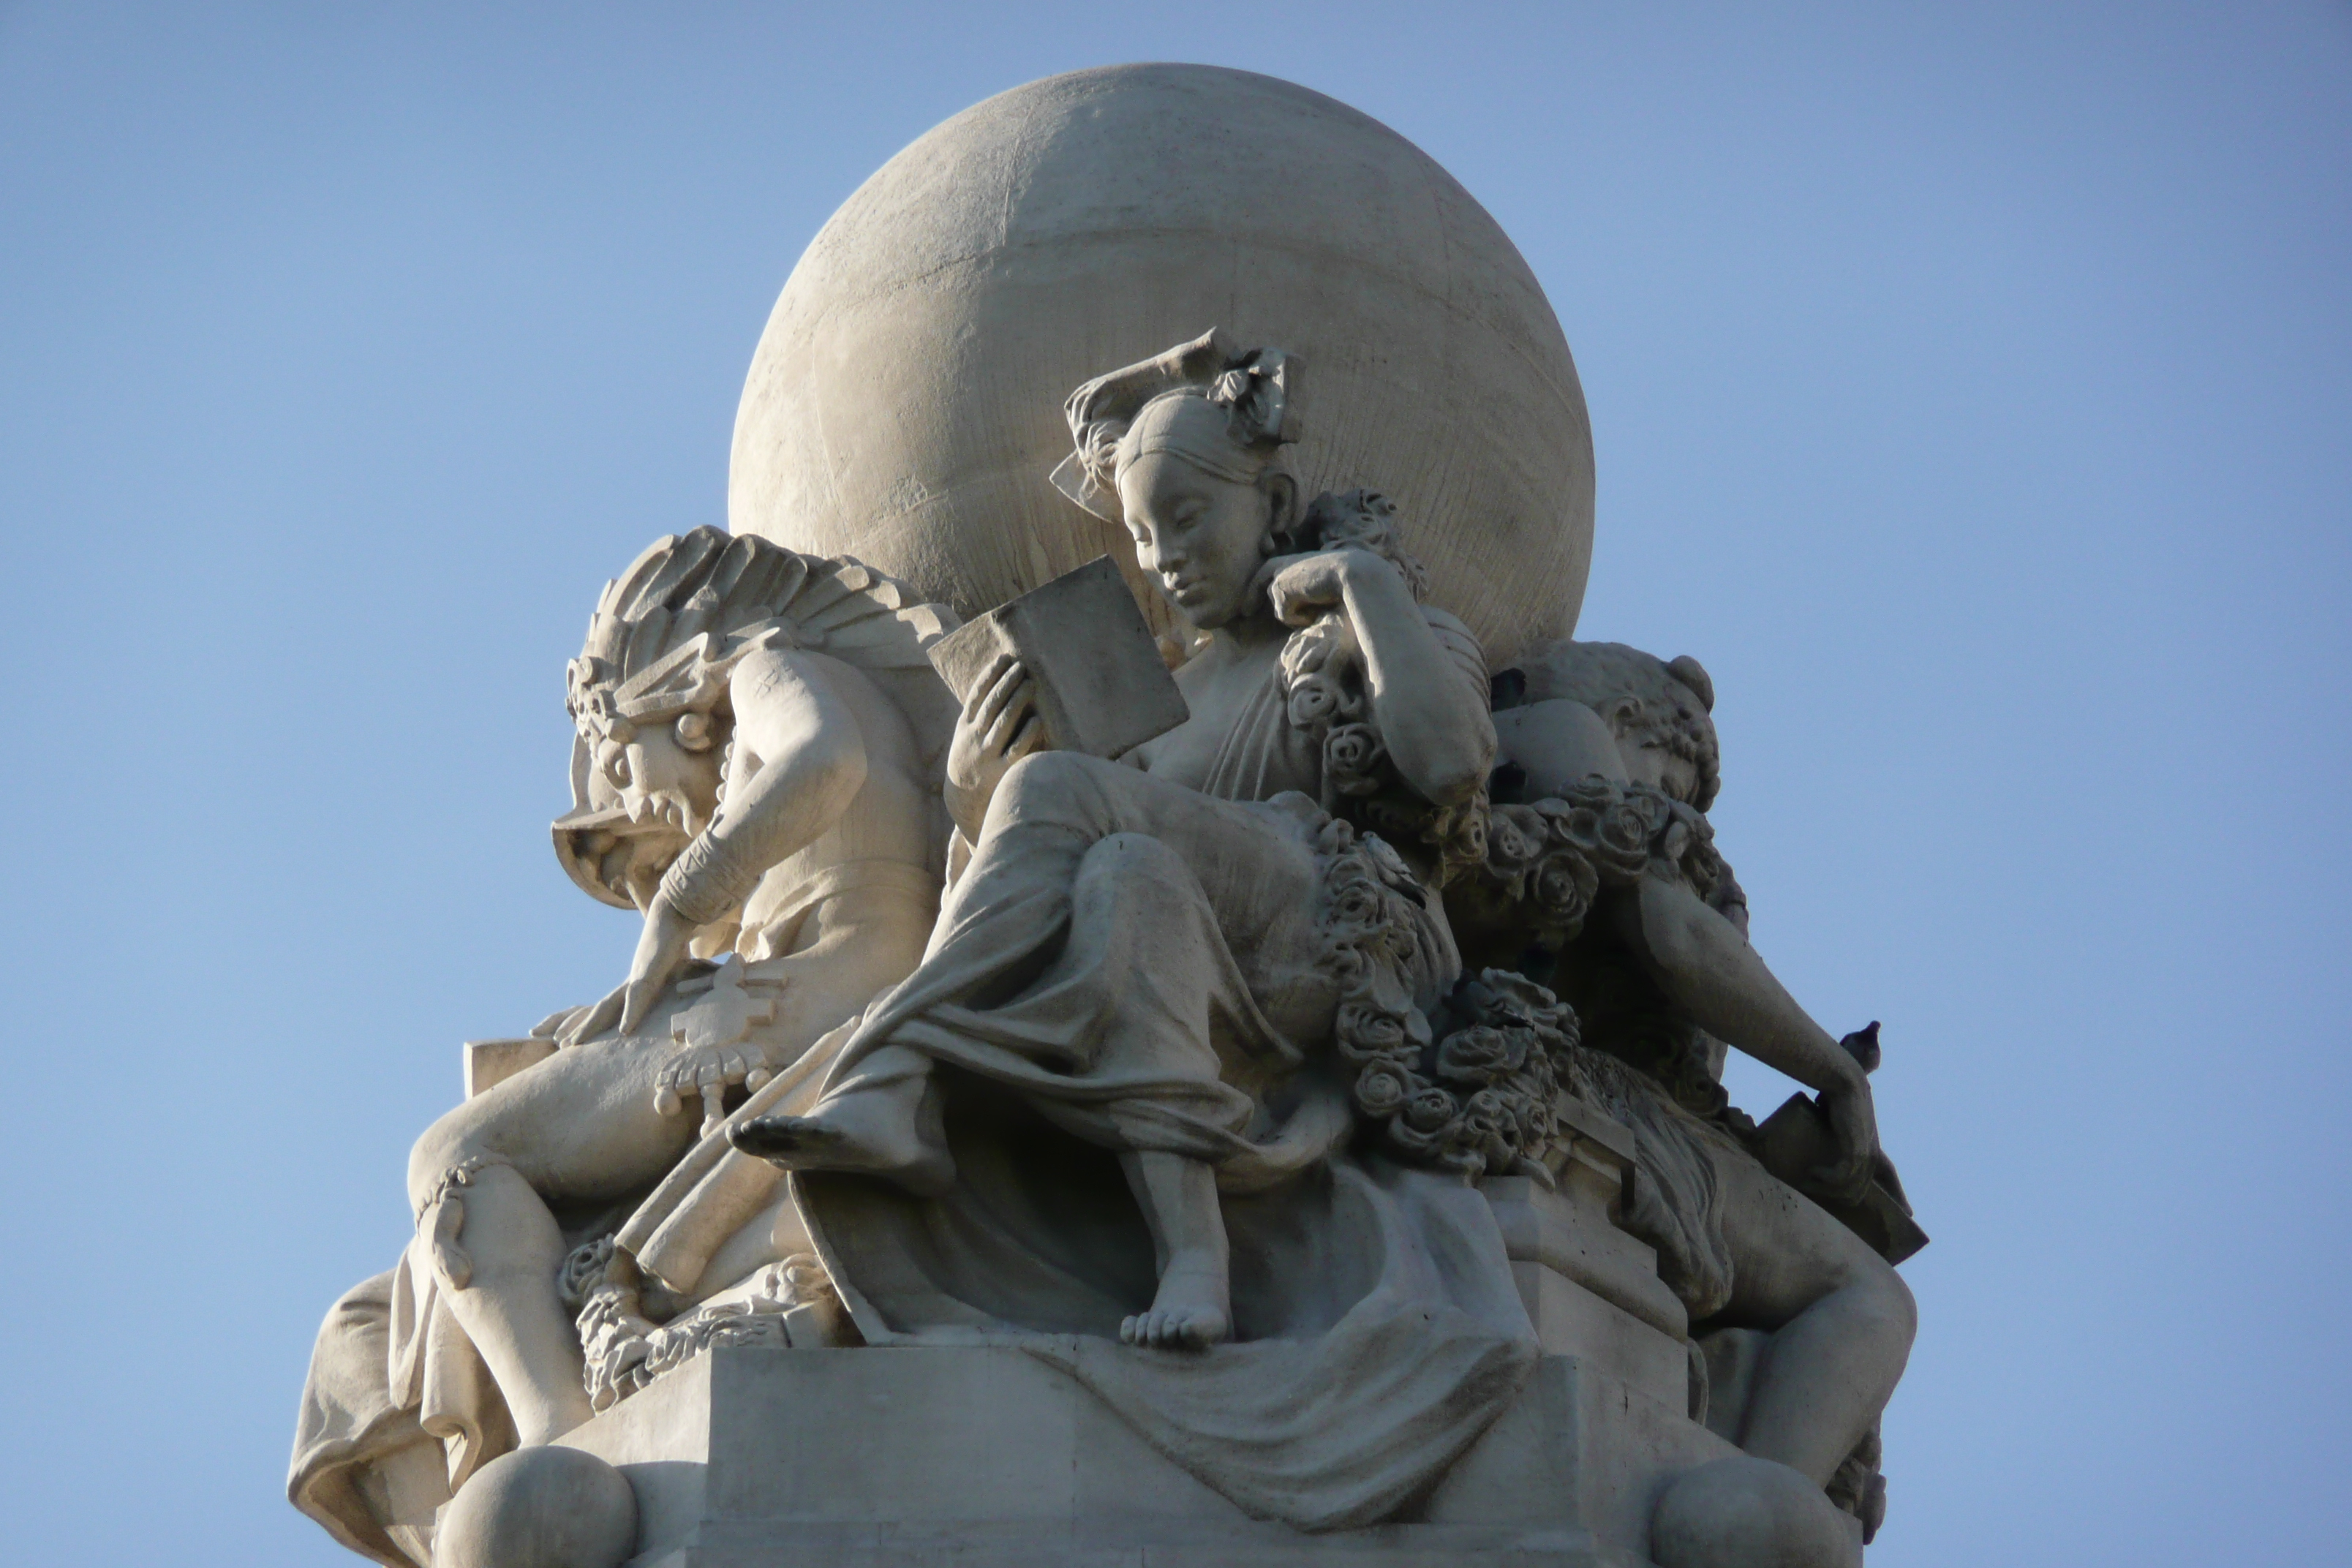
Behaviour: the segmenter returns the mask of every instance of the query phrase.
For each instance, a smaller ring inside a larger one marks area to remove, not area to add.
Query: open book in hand
[[[1001,652],[1016,656],[1035,683],[1037,710],[1048,747],[1110,759],[1188,721],[1189,710],[1129,590],[1107,554],[969,622],[929,647],[929,660],[960,702],[966,701]]]

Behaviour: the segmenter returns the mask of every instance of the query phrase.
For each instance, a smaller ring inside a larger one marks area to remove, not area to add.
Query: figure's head
[[[1580,702],[1598,714],[1615,735],[1630,776],[1703,811],[1710,806],[1719,789],[1719,749],[1711,714],[1714,694],[1710,678],[1696,659],[1685,655],[1667,661],[1622,644],[1562,640],[1534,649],[1520,664],[1526,702],[1563,700]]]
[[[567,670],[567,705],[574,721],[573,811],[554,825],[558,855],[577,883],[604,902],[643,905],[661,868],[710,823],[719,805],[726,745],[734,725],[728,677],[748,651],[793,636],[774,616],[808,576],[804,559],[767,541],[705,527],[658,541],[604,591],[581,654]]]
[[[1297,482],[1275,463],[1275,448],[1235,439],[1230,411],[1190,389],[1163,395],[1147,405],[1118,444],[1113,474],[1122,520],[1135,543],[1139,566],[1158,578],[1163,591],[1194,626],[1213,630],[1245,612],[1247,593],[1259,567],[1289,531],[1297,511]]]
[[[1055,484],[1088,510],[1128,528],[1140,563],[1193,626],[1212,630],[1247,612],[1257,567],[1291,534],[1299,516],[1297,485],[1278,463],[1280,447],[1297,437],[1292,405],[1299,362],[1278,350],[1237,351],[1215,331],[1160,356],[1087,384],[1065,405],[1076,449],[1054,475]]]
[[[622,719],[592,740],[588,805],[600,810],[618,809],[631,824],[646,827],[667,826],[688,839],[707,826],[717,807],[719,784],[718,731],[726,721],[707,710],[688,710],[667,722],[636,723]]]

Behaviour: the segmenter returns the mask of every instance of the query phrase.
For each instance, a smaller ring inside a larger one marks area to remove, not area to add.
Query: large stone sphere
[[[945,121],[887,162],[824,225],[787,281],[755,354],[733,433],[730,523],[812,553],[852,553],[971,615],[1111,551],[1158,628],[1172,626],[1172,613],[1135,569],[1128,539],[1058,494],[1047,476],[1070,448],[1061,403],[1079,383],[1216,328],[1304,357],[1303,437],[1289,460],[1306,492],[1361,487],[1385,491],[1402,508],[1406,542],[1432,568],[1433,600],[1465,618],[1499,667],[1528,641],[1571,632],[1587,577],[1594,495],[1589,421],[1570,349],[1538,283],[1494,219],[1436,163],[1387,127],[1326,96],[1265,76],[1203,66],[1140,64],[1055,76],[999,95]]]

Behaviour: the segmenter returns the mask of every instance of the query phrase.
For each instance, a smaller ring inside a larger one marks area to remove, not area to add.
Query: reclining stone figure
[[[1666,661],[1618,644],[1559,642],[1539,647],[1496,679],[1499,763],[1485,868],[1456,884],[1451,907],[1467,960],[1520,969],[1572,1006],[1580,1030],[1570,1089],[1634,1131],[1641,1165],[1627,1223],[1657,1247],[1662,1275],[1685,1302],[1696,1338],[1727,1326],[1772,1332],[1741,1408],[1717,1423],[1745,1449],[1829,1486],[1858,1451],[1874,1458],[1876,1422],[1904,1368],[1916,1321],[1911,1295],[1886,1258],[1821,1205],[1856,1202],[1875,1180],[1900,1203],[1901,1185],[1878,1146],[1867,1070],[1876,1065],[1876,1026],[1839,1041],[1790,996],[1748,943],[1747,899],[1715,849],[1706,816],[1720,781],[1712,680],[1693,658]],[[1817,1202],[1801,1196],[1757,1159],[1754,1123],[1728,1105],[1718,1078],[1727,1044],[1817,1089],[1835,1146],[1828,1167],[1790,1173]],[[1841,1500],[1874,1526],[1872,1467],[1843,1478]]]
[[[1298,360],[1210,335],[1081,386],[1066,406],[1076,450],[1055,479],[1073,499],[1118,526],[1201,641],[1175,674],[1192,719],[1115,761],[1038,748],[1024,670],[1011,658],[970,689],[947,768],[961,864],[920,967],[866,1012],[812,1110],[739,1121],[735,1143],[792,1170],[804,1220],[868,1342],[952,1343],[1008,1337],[1076,1376],[1174,1460],[1252,1513],[1316,1531],[1378,1521],[1431,1482],[1511,1403],[1539,1353],[1492,1214],[1463,1171],[1354,1160],[1346,1042],[1427,1033],[1460,973],[1439,885],[1482,855],[1483,790],[1494,750],[1483,655],[1459,620],[1422,600],[1423,573],[1400,544],[1392,507],[1360,491],[1303,500],[1278,458],[1293,427]],[[1123,1215],[1101,1196],[1105,1167],[1133,1194]]]

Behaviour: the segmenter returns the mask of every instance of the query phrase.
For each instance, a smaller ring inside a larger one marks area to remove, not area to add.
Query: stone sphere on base
[[[467,1480],[442,1514],[436,1531],[434,1568],[617,1568],[635,1552],[637,1506],[630,1483],[615,1468],[585,1452],[559,1446],[516,1450],[491,1461]]]
[[[1409,546],[1431,566],[1433,601],[1464,617],[1500,665],[1527,642],[1572,632],[1590,563],[1593,485],[1590,426],[1569,346],[1542,289],[1502,228],[1444,169],[1394,131],[1328,97],[1265,76],[1202,66],[1143,65],[1083,71],[1024,85],[953,117],[891,159],[824,225],[787,282],[754,357],[736,421],[730,489],[730,525],[816,554],[851,553],[971,616],[1108,551],[1159,631],[1173,615],[1135,569],[1129,540],[1056,493],[1047,477],[1070,447],[1060,402],[1082,382],[1220,327],[1243,343],[1280,346],[1305,360],[1304,437],[1287,459],[1306,492],[1362,487],[1388,493],[1402,507]]]
[[[1653,1515],[1650,1556],[1663,1568],[1863,1568],[1859,1524],[1831,1503],[1819,1485],[1790,1467],[1745,1455],[1714,1461],[1684,1473],[1664,1488]]]

